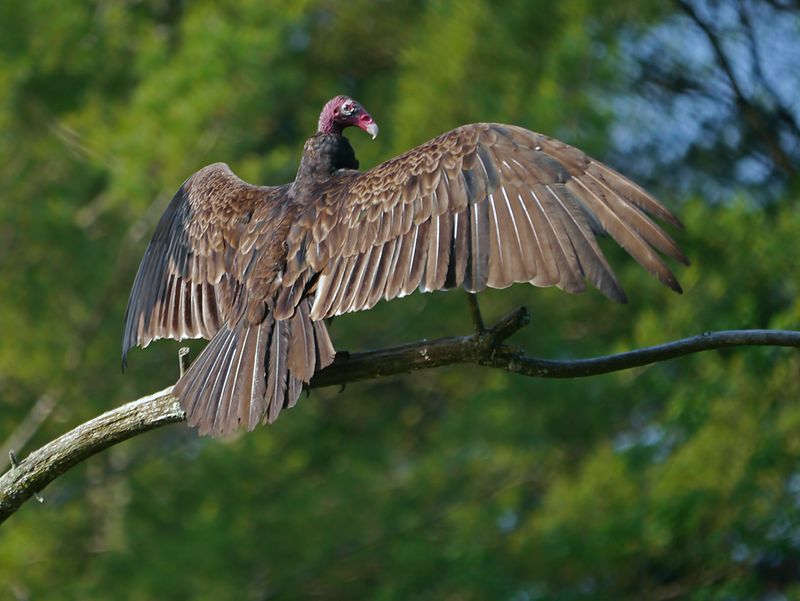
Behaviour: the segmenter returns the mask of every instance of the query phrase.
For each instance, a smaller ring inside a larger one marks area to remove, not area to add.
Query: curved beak
[[[369,134],[373,140],[377,137],[379,130],[378,126],[375,122],[371,115],[364,110],[361,106],[356,119],[355,119],[349,123],[355,125]]]

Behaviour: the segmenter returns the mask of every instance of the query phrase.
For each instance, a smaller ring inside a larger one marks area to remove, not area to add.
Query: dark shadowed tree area
[[[225,160],[242,178],[261,183],[289,182],[324,101],[341,92],[359,99],[382,127],[380,138],[348,134],[364,167],[371,166],[463,122],[494,121],[519,124],[577,145],[646,185],[679,214],[687,228],[674,233],[693,265],[675,270],[686,292],[680,297],[663,288],[613,244],[604,245],[631,300],[617,306],[593,290],[579,296],[521,285],[479,296],[488,321],[525,304],[533,323],[509,341],[540,357],[565,358],[606,354],[718,329],[800,328],[800,5],[788,0],[565,0],[557,2],[302,0],[60,2],[7,0],[0,7],[0,462],[12,448],[21,456],[97,414],[170,385],[178,378],[177,343],[165,340],[131,353],[128,372],[120,373],[119,350],[125,301],[142,252],[166,203],[184,179],[205,164]],[[28,503],[0,528],[0,597],[14,599],[509,599],[788,599],[800,596],[800,356],[795,349],[730,349],[583,380],[537,380],[489,369],[457,366],[312,392],[273,426],[221,441],[199,438],[181,423],[145,434],[90,459],[44,490],[44,503]],[[463,291],[412,296],[334,320],[330,332],[338,349],[355,351],[473,330]]]

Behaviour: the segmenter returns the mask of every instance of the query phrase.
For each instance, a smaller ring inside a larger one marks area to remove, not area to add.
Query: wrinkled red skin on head
[[[374,121],[370,114],[365,110],[361,104],[347,96],[339,95],[327,102],[320,115],[318,126],[318,133],[330,133],[341,134],[344,128],[351,126],[355,126],[365,131]],[[349,101],[355,106],[355,111],[351,114],[347,116],[340,113],[341,106]]]

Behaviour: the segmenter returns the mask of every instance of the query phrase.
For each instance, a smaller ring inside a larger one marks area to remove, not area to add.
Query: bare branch
[[[704,34],[712,48],[719,66],[726,77],[731,88],[735,96],[743,103],[749,103],[741,88],[733,68],[723,47],[722,43],[717,34],[700,16],[694,6],[688,0],[676,0],[677,5],[695,24]]]
[[[588,377],[647,365],[695,353],[731,347],[746,346],[775,346],[800,348],[800,331],[772,330],[733,330],[710,332],[676,341],[617,354],[585,359],[565,360],[554,361],[529,357],[520,352],[511,351],[500,349],[487,360],[480,360],[481,365],[503,369],[531,377],[562,378]]]
[[[528,356],[502,343],[529,322],[529,316],[525,308],[518,308],[490,328],[468,336],[443,338],[416,342],[379,350],[356,353],[339,353],[331,365],[314,376],[310,387],[317,388],[455,364],[468,363],[497,368],[532,377],[565,378],[590,376],[637,367],[694,353],[735,346],[783,346],[800,348],[800,332],[772,330],[737,330],[708,333],[664,344],[614,355],[585,359],[555,361]],[[34,496],[57,477],[85,459],[115,444],[161,426],[186,420],[185,415],[170,387],[107,412],[81,425],[32,453],[0,477],[0,524],[14,513],[25,501]]]
[[[166,424],[185,420],[177,399],[170,395],[171,387],[162,391],[127,404],[105,413],[79,426],[50,443],[33,452],[0,477],[0,522],[2,522],[35,493],[40,491],[57,477],[85,459],[109,447],[139,434]]]
[[[775,133],[764,113],[754,100],[748,97],[743,90],[719,34],[703,19],[690,1],[686,0],[675,0],[675,3],[704,34],[711,47],[716,59],[717,65],[726,78],[735,98],[744,122],[749,123],[753,131],[761,140],[777,166],[788,175],[793,175],[796,171],[793,160],[787,155]],[[786,116],[779,109],[775,112],[781,120],[785,121]],[[791,127],[796,125],[789,114],[790,121],[785,124]],[[766,79],[759,83],[766,84]]]
[[[784,103],[782,98],[765,73],[763,68],[764,60],[759,45],[759,40],[750,13],[750,7],[740,0],[738,11],[739,20],[745,32],[751,57],[752,69],[752,75],[762,90],[766,93],[773,112],[777,120],[790,130],[793,136],[800,137],[800,127],[789,106]]]

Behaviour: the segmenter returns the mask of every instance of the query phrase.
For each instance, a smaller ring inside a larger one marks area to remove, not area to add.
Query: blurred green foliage
[[[224,441],[203,440],[181,425],[150,433],[90,459],[44,491],[45,504],[28,503],[0,529],[0,597],[15,599],[623,599],[759,599],[800,597],[800,355],[787,349],[747,349],[710,353],[588,380],[545,381],[463,366],[314,392],[273,426]],[[604,159],[614,115],[605,97],[625,87],[619,39],[669,16],[662,2],[580,0],[515,2],[437,0],[404,2],[355,0],[72,2],[6,0],[0,4],[0,341],[0,440],[13,435],[42,398],[55,408],[28,444],[27,451],[100,412],[167,386],[177,378],[176,344],[166,340],[132,353],[129,373],[118,370],[122,314],[138,260],[168,199],[183,179],[205,164],[222,160],[251,182],[290,181],[324,100],[346,92],[362,101],[382,127],[376,143],[357,132],[350,136],[363,165],[370,166],[463,122],[486,120],[516,123],[560,137]],[[711,206],[699,198],[665,198],[687,224],[676,236],[694,263],[677,271],[686,291],[681,298],[668,292],[612,245],[605,245],[632,300],[617,307],[594,291],[580,296],[521,286],[480,296],[488,319],[523,303],[531,309],[534,323],[512,341],[535,355],[561,358],[614,352],[719,328],[799,328],[800,212],[788,192],[766,212],[744,195]],[[463,293],[415,295],[334,321],[331,332],[338,349],[362,349],[471,330]]]

